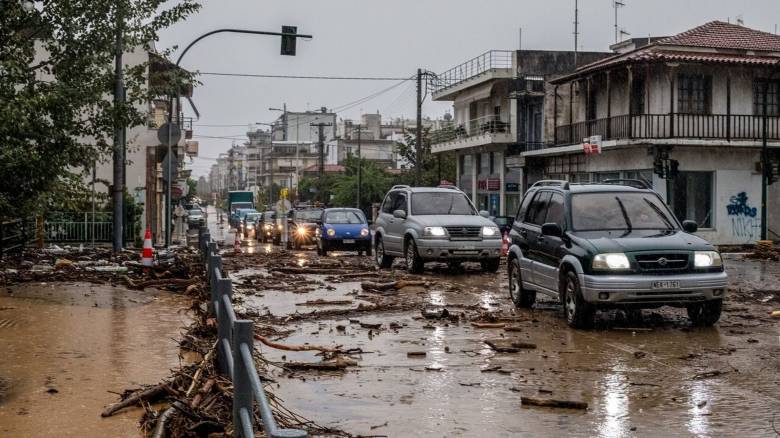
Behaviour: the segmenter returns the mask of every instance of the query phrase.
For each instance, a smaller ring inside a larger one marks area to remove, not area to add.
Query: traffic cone
[[[142,265],[146,268],[153,266],[153,261],[154,257],[152,244],[151,237],[151,232],[149,228],[147,228],[144,238],[144,242],[142,252]]]
[[[236,253],[240,253],[242,252],[241,245],[241,238],[238,233],[237,231],[235,235],[234,245],[234,249]]]
[[[503,236],[502,249],[502,255],[505,256],[508,254],[509,244],[509,237],[508,232],[505,232]]]

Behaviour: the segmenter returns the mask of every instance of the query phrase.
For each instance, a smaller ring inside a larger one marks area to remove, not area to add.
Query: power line
[[[380,81],[406,81],[411,80],[411,78],[389,77],[371,77],[349,76],[338,76],[316,75],[283,75],[261,74],[237,73],[215,72],[199,72],[200,75],[237,77],[264,78],[297,79],[331,80],[357,80]]]

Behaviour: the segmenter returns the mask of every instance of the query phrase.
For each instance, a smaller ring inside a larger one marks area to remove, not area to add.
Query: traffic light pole
[[[274,32],[229,28],[219,29],[205,33],[194,40],[183,49],[175,64],[176,69],[178,69],[183,58],[190,49],[198,42],[210,36],[221,33],[231,33],[261,35],[278,36],[282,36],[281,47],[281,55],[287,55],[294,56],[296,52],[295,45],[296,38],[312,39],[313,35],[297,34],[297,28],[293,26],[282,26],[282,32]],[[171,137],[172,121],[172,103],[173,97],[169,95],[169,112],[168,141],[167,150],[168,164],[167,168],[168,182],[165,210],[166,247],[170,246],[171,240],[170,236],[172,199],[171,198],[172,170],[171,160],[172,156],[172,141]],[[177,123],[179,123],[178,116],[177,114]]]

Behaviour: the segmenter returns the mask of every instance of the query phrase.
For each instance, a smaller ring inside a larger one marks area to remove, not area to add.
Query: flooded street
[[[278,254],[277,249],[244,241],[244,254],[230,256],[229,268],[243,310],[261,324],[274,323],[279,334],[273,340],[294,346],[304,344],[360,350],[357,366],[335,371],[289,371],[282,366],[290,361],[316,363],[323,359],[315,352],[285,351],[255,344],[267,360],[280,365],[269,370],[280,385],[273,390],[293,410],[320,423],[355,434],[377,436],[734,436],[774,436],[772,418],[780,409],[780,396],[776,391],[780,378],[780,323],[767,315],[780,301],[780,272],[775,263],[746,260],[739,256],[727,257],[732,289],[720,323],[710,329],[691,326],[683,309],[666,308],[643,310],[640,317],[617,310],[599,313],[596,330],[574,330],[565,325],[560,304],[542,296],[532,310],[515,309],[508,297],[505,267],[497,274],[483,274],[477,265],[466,265],[463,270],[451,271],[444,265],[429,265],[424,275],[414,277],[426,281],[426,287],[408,287],[377,300],[349,275],[306,274],[285,276],[273,267],[255,266],[257,261],[283,257],[290,266],[344,266],[347,273],[355,262],[369,275],[375,275],[370,260],[339,252],[325,259],[308,250]],[[587,402],[587,410],[529,407],[521,403],[521,397]],[[448,318],[423,317],[424,308],[447,309]],[[402,262],[396,262],[393,275],[407,275]],[[491,321],[494,327],[472,321]],[[227,248],[233,236],[226,236]]]
[[[165,292],[127,290],[122,287],[84,283],[29,283],[4,289],[0,297],[0,336],[3,340],[3,353],[0,357],[0,432],[2,437],[61,436],[86,437],[141,437],[138,423],[142,412],[140,408],[127,409],[110,418],[100,418],[102,408],[117,401],[117,393],[127,388],[155,383],[179,362],[177,341],[181,328],[189,324],[188,299]]]

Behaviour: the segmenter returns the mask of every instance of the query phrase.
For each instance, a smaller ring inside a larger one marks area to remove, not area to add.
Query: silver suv
[[[487,217],[487,212],[478,212],[465,193],[454,187],[424,187],[394,186],[386,196],[379,211],[375,228],[374,243],[377,264],[382,268],[390,267],[395,257],[405,257],[409,272],[418,273],[423,271],[425,261],[445,261],[453,265],[466,261],[480,261],[484,270],[494,272],[498,271],[501,256],[502,238],[500,231]]]

